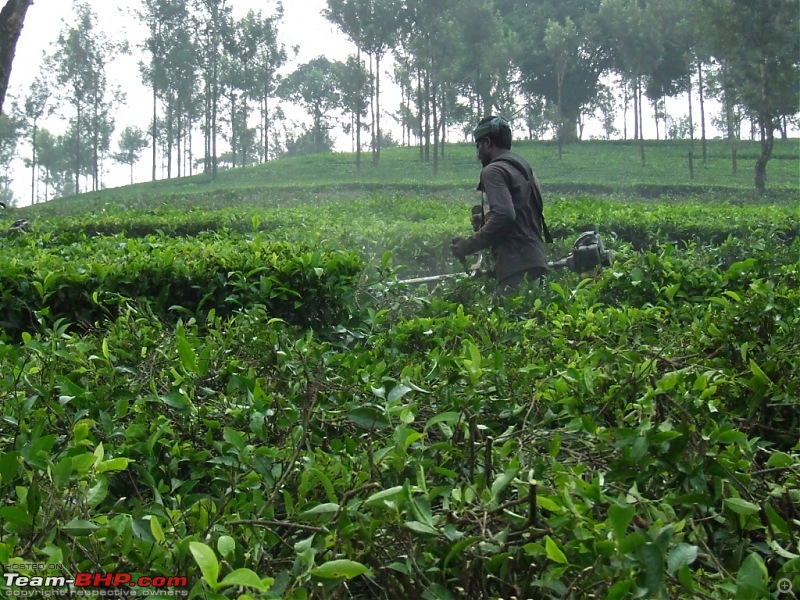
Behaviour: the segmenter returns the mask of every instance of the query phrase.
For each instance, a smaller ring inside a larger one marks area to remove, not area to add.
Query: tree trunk
[[[380,115],[380,64],[381,58],[380,54],[376,54],[376,63],[375,80],[376,84],[375,91],[375,113],[376,139],[377,141],[375,151],[373,155],[373,165],[377,167],[379,165],[382,140],[381,138]]]
[[[419,158],[420,162],[424,162],[423,135],[423,107],[422,84],[422,76],[421,69],[417,66],[417,112],[418,130],[419,152]]]
[[[636,102],[638,106],[639,122],[639,144],[641,164],[643,167],[646,166],[646,162],[644,142],[643,129],[642,95],[641,82],[640,78],[637,77]]]
[[[155,83],[153,85],[153,108],[152,131],[151,135],[152,139],[152,181],[156,181],[157,173],[157,99],[157,95]]]
[[[369,57],[370,89],[370,117],[371,121],[370,125],[371,139],[371,153],[373,164],[375,163],[375,156],[377,140],[376,139],[375,114],[375,87],[371,84],[374,80],[373,59],[372,53]]]
[[[433,129],[434,134],[433,161],[433,174],[437,176],[439,163],[438,159],[439,133],[437,107],[437,85],[435,79],[432,88],[432,107]]]
[[[81,166],[80,153],[81,147],[80,143],[81,125],[81,106],[80,102],[77,102],[76,111],[76,125],[75,144],[76,148],[75,165],[75,193],[76,195],[80,193],[80,179],[79,181]]]
[[[424,158],[425,162],[430,162],[430,117],[431,113],[430,106],[430,71],[429,69],[425,71],[425,105],[424,140],[425,138],[424,147]]]
[[[704,104],[704,87],[702,66],[702,62],[698,61],[699,94],[701,125],[701,139],[703,162],[704,166],[707,161],[707,149],[706,130]]]
[[[0,12],[0,112],[1,112],[9,81],[17,42],[21,32],[26,12],[34,0],[7,0],[6,4]]]
[[[761,153],[755,164],[755,185],[756,189],[759,194],[764,194],[766,190],[767,170],[767,164],[771,156],[774,144],[774,134],[771,119],[766,115],[762,115],[761,134]]]
[[[356,129],[355,134],[356,146],[355,150],[356,154],[356,170],[357,174],[361,174],[361,108],[362,110],[361,103],[362,96],[359,92],[357,95],[356,118]],[[357,49],[357,63],[360,69],[361,67],[361,50],[359,46]]]
[[[764,194],[766,189],[767,169],[767,164],[771,156],[774,144],[774,123],[772,114],[763,109],[759,116],[761,128],[761,154],[756,162],[755,169],[755,185],[756,189],[759,194]],[[761,106],[764,107],[768,106],[769,92],[769,80],[765,65],[762,62],[761,69]]]
[[[36,144],[37,124],[37,120],[34,118],[32,126],[32,136],[31,141],[32,151],[31,170],[32,168],[31,179],[31,205],[35,204],[36,165],[37,156],[36,153]]]

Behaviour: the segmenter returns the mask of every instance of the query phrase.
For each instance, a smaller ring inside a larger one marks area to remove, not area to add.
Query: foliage
[[[445,240],[468,228],[468,207],[455,165],[436,190],[412,179],[405,189],[337,187],[221,187],[183,180],[184,187],[145,186],[26,208],[33,227],[28,234],[1,238],[0,301],[4,332],[0,338],[0,563],[63,563],[66,570],[188,575],[193,598],[570,598],[765,597],[782,577],[800,586],[799,514],[800,348],[800,224],[794,202],[748,200],[744,193],[654,200],[630,197],[546,197],[548,221],[557,240],[550,253],[557,258],[591,219],[617,254],[614,267],[586,278],[555,271],[544,285],[500,304],[487,281],[455,278],[434,290],[397,283],[396,277],[452,270]],[[283,175],[334,183],[342,164],[331,155],[284,161]],[[628,147],[605,145],[611,155]],[[392,152],[381,168],[392,169]]]

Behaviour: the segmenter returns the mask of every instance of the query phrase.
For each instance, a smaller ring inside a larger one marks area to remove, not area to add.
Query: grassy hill
[[[268,206],[327,190],[388,190],[413,193],[452,190],[470,191],[474,189],[480,168],[473,144],[447,144],[437,175],[433,173],[432,161],[422,162],[417,148],[395,148],[382,151],[380,167],[372,167],[369,153],[364,153],[361,173],[356,173],[354,153],[334,153],[284,159],[256,166],[220,170],[216,182],[203,174],[117,188],[27,208],[20,214],[59,215],[95,210],[99,204],[152,210],[160,206],[219,208],[232,205]],[[695,159],[694,179],[689,178],[688,141],[646,141],[647,165],[641,166],[637,141],[588,141],[566,146],[561,161],[555,143],[527,141],[515,142],[513,149],[529,159],[546,193],[553,195],[593,194],[653,197],[699,195],[713,191],[724,197],[751,197],[753,193],[753,167],[760,150],[757,142],[742,142],[738,152],[738,171],[733,175],[730,153],[724,140],[709,140],[708,159],[704,166],[700,158]],[[800,140],[777,140],[768,169],[768,190],[773,199],[796,200],[800,191]],[[700,156],[699,143],[695,143],[695,155]]]
[[[110,587],[85,573],[116,574],[109,586],[155,577],[176,593],[198,598],[463,600],[511,598],[763,598],[788,585],[800,590],[800,371],[800,195],[798,142],[779,142],[769,168],[770,195],[757,198],[751,190],[755,144],[741,145],[739,174],[732,176],[722,141],[709,143],[709,161],[688,180],[687,143],[648,142],[645,168],[633,143],[586,142],[566,148],[562,161],[552,144],[519,143],[545,186],[547,217],[556,238],[551,259],[569,252],[576,234],[596,226],[617,258],[612,267],[584,275],[554,269],[545,283],[504,302],[494,296],[492,280],[454,277],[434,287],[403,284],[397,278],[459,271],[447,248],[453,235],[467,235],[478,170],[472,145],[448,145],[437,176],[411,149],[386,150],[377,169],[365,163],[359,176],[348,153],[303,157],[221,172],[215,183],[202,176],[135,185],[7,211],[3,218],[29,218],[30,231],[0,236],[0,559],[21,577],[68,576],[91,587]],[[0,588],[13,596],[30,581],[4,576]]]

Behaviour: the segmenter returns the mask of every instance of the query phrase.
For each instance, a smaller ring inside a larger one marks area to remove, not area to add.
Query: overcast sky
[[[129,125],[146,129],[152,117],[152,93],[141,81],[137,63],[144,58],[138,48],[148,33],[135,16],[135,11],[141,9],[141,0],[86,0],[97,17],[97,28],[111,38],[128,40],[134,54],[119,58],[107,69],[112,84],[121,86],[126,95],[126,105],[116,112],[116,135]],[[10,80],[7,102],[13,97],[23,100],[30,85],[41,72],[42,57],[46,54],[51,54],[60,32],[74,20],[73,2],[69,0],[35,0],[27,12],[23,30],[18,43]],[[326,4],[325,0],[287,0],[283,2],[284,12],[283,22],[279,29],[279,38],[285,45],[291,62],[283,70],[290,71],[292,67],[324,54],[328,58],[342,60],[355,51],[355,46],[320,14]],[[273,0],[232,0],[229,4],[237,18],[245,15],[249,9],[268,15],[273,14],[277,3]],[[12,187],[21,206],[30,202],[30,172],[18,161],[14,169]],[[129,166],[115,164],[109,158],[104,166],[107,171],[102,180],[108,187],[127,184],[130,180]],[[134,181],[148,180],[151,175],[150,161],[143,159],[134,171]],[[49,123],[54,133],[62,133],[67,125],[55,118]],[[19,143],[17,152],[29,157],[28,144]],[[349,150],[349,144],[344,140],[338,144],[342,150]],[[295,59],[291,50],[292,46],[298,46],[298,54]],[[117,150],[117,137],[112,140],[112,152]],[[391,93],[391,85],[387,80],[385,89]],[[298,111],[295,118],[303,118],[303,112]]]
[[[134,14],[141,6],[141,0],[86,0],[97,17],[97,28],[110,37],[129,41],[134,54],[119,58],[108,67],[110,83],[121,86],[126,95],[126,105],[116,111],[115,136],[112,140],[111,151],[117,151],[118,134],[127,126],[148,127],[152,113],[151,92],[141,81],[137,62],[146,59],[138,48],[148,34]],[[75,18],[72,0],[35,0],[28,11],[13,65],[6,104],[10,105],[12,96],[23,100],[31,83],[40,74],[43,55],[52,53],[58,36]],[[298,65],[321,55],[333,60],[344,60],[348,54],[355,53],[355,46],[320,14],[327,0],[285,0],[283,22],[279,28],[279,38],[286,46],[290,59],[282,72],[289,72]],[[383,112],[396,112],[400,97],[397,88],[385,74],[392,64],[387,59],[382,63],[381,86]],[[30,170],[25,169],[19,159],[14,165],[12,188],[21,206],[30,202]],[[229,0],[236,18],[241,17],[250,9],[268,15],[274,14],[275,0]],[[125,165],[119,165],[108,159],[104,165],[103,183],[108,187],[128,184],[131,170]],[[138,182],[151,179],[151,168],[149,156],[139,161],[134,170],[134,180]],[[667,112],[674,117],[686,112],[686,101],[683,97],[667,100]],[[351,150],[349,138],[334,130],[337,150]],[[585,138],[602,133],[599,122],[590,120],[584,133]],[[66,123],[54,118],[44,125],[57,134],[63,133]],[[286,111],[290,120],[309,121],[301,109]],[[655,137],[654,125],[649,117],[645,119],[645,137]],[[29,158],[30,151],[26,143],[19,143],[18,153]],[[396,129],[391,120],[384,117],[381,124],[384,130]],[[616,126],[622,130],[622,113],[620,109]],[[707,103],[709,124],[714,103]],[[291,49],[298,46],[299,54],[294,59]],[[646,115],[653,110],[648,102],[645,109]],[[392,131],[395,138],[400,138],[400,131]],[[708,136],[717,135],[711,129]]]

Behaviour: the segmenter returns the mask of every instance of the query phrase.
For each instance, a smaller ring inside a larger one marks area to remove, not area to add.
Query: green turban
[[[501,127],[510,128],[509,122],[501,117],[494,117],[493,119],[479,125],[473,132],[473,139],[476,141],[485,136],[491,133],[499,131]]]

